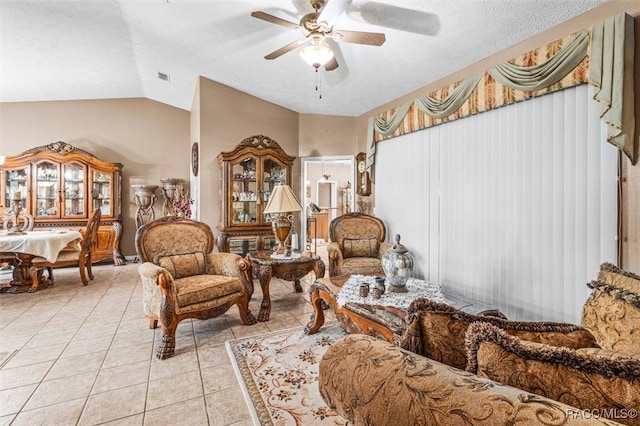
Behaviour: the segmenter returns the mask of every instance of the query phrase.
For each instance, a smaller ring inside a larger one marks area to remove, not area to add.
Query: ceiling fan
[[[323,65],[328,72],[335,69],[339,66],[334,54],[325,39],[329,38],[340,43],[350,43],[380,46],[386,41],[385,34],[380,33],[340,30],[334,30],[333,25],[351,2],[351,0],[310,0],[314,11],[303,16],[298,24],[291,22],[261,11],[252,12],[250,16],[290,29],[300,31],[305,38],[288,44],[265,56],[266,60],[272,60],[300,46],[309,43],[300,53],[302,58],[310,65],[317,69]]]

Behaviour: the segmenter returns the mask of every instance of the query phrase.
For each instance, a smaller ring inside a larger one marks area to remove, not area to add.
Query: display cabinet
[[[101,224],[98,234],[98,241],[94,246],[92,255],[94,262],[111,258],[116,265],[124,264],[124,258],[120,251],[120,241],[122,233],[121,192],[121,182],[122,164],[104,162],[93,155],[64,142],[56,142],[43,146],[34,148],[16,156],[6,157],[2,169],[2,177],[0,184],[1,204],[8,207],[13,195],[17,194],[21,197],[24,210],[34,216],[34,229],[70,228],[83,231],[92,212],[101,209]]]
[[[273,188],[280,184],[291,184],[291,170],[295,157],[286,154],[276,141],[262,135],[255,135],[244,140],[231,151],[219,153],[218,158],[220,170],[220,221],[217,228],[216,243],[219,251],[237,253],[244,256],[250,251],[274,249],[276,242],[272,229],[270,215],[264,215],[263,212]]]

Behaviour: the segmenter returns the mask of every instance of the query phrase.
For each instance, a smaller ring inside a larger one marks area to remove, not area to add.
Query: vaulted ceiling
[[[606,0],[328,0],[346,11],[337,17],[334,29],[385,33],[386,41],[382,46],[329,42],[340,66],[334,71],[316,71],[299,57],[301,46],[271,61],[263,57],[289,43],[303,38],[300,32],[252,17],[251,12],[260,11],[297,24],[303,15],[314,10],[308,0],[0,0],[0,102],[10,102],[145,97],[190,111],[198,76],[202,76],[301,113],[356,116],[417,89],[505,48],[602,4]],[[159,73],[168,75],[168,81],[159,78]]]

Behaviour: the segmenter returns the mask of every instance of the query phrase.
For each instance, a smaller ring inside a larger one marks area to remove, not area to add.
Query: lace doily
[[[417,298],[425,298],[436,302],[447,303],[442,293],[440,285],[415,278],[409,278],[406,285],[408,291],[405,293],[393,293],[388,291],[389,284],[386,282],[387,291],[378,299],[372,297],[372,291],[364,298],[359,296],[359,287],[361,283],[367,283],[371,286],[375,281],[375,277],[360,275],[352,275],[341,288],[336,298],[339,308],[348,303],[355,303],[371,305],[378,305],[395,307],[401,309],[407,309],[412,301]]]
[[[292,253],[289,255],[283,254],[279,254],[274,252],[269,256],[274,259],[297,259],[301,257],[301,254],[299,253]]]

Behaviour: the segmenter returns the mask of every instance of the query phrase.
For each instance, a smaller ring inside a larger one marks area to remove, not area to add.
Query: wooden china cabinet
[[[34,230],[53,229],[57,228],[74,229],[84,232],[89,216],[96,210],[101,210],[101,223],[98,233],[98,241],[94,246],[92,255],[94,262],[111,258],[116,265],[124,264],[124,257],[120,251],[120,241],[122,233],[121,194],[121,178],[122,164],[102,161],[90,153],[60,141],[28,150],[16,156],[6,157],[2,169],[2,179],[0,179],[0,204],[10,208],[12,196],[18,192],[21,196],[23,209],[34,217]]]
[[[250,251],[273,249],[276,243],[272,228],[270,215],[264,215],[263,213],[272,190],[278,184],[291,184],[291,171],[295,157],[286,154],[277,142],[266,136],[256,135],[243,140],[231,151],[221,153],[217,156],[220,169],[220,199],[221,211],[216,240],[219,251],[236,253],[244,256]]]

